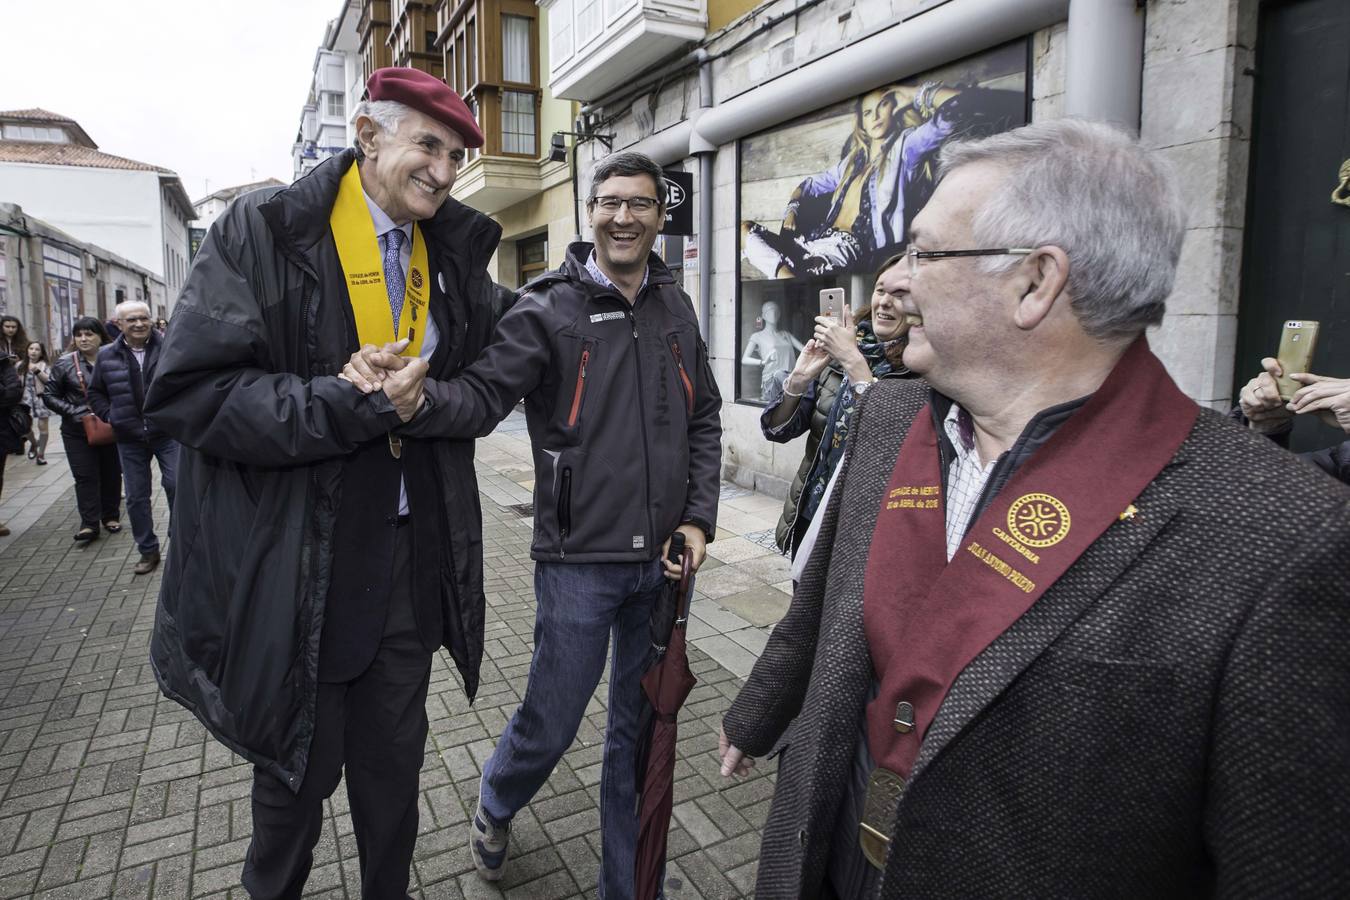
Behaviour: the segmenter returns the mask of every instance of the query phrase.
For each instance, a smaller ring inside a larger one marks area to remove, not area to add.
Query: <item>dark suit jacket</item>
[[[343,490],[333,534],[333,565],[320,644],[318,678],[325,682],[353,681],[370,665],[378,650],[395,580],[394,562],[400,474],[405,480],[413,529],[413,608],[425,649],[433,653],[442,640],[445,625],[439,581],[444,549],[443,528],[437,500],[440,490],[435,457],[428,443],[408,441],[397,461],[390,453],[388,435],[380,435],[357,450],[343,464]],[[452,336],[451,304],[460,301],[447,297],[441,287],[437,265],[431,261],[429,309],[441,338],[429,361],[429,377],[445,379],[453,376],[465,363]],[[349,353],[360,348],[353,312],[346,311]]]
[[[927,734],[900,805],[880,897],[1350,897],[1350,542],[1350,490],[1207,409],[1173,459],[1136,500],[1137,517],[1114,524],[1021,619],[971,662],[954,685]],[[793,721],[763,839],[757,897],[818,897],[872,675],[862,618],[862,582],[873,525],[900,444],[927,397],[922,383],[881,382],[866,395],[817,545],[789,609],[724,721],[729,740],[753,756],[767,753]]]

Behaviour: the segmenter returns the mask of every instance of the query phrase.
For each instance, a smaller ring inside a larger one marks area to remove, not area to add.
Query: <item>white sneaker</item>
[[[480,786],[480,799],[470,826],[469,846],[472,858],[479,876],[488,881],[498,881],[502,876],[508,853],[510,829],[510,823],[498,824],[483,810]]]

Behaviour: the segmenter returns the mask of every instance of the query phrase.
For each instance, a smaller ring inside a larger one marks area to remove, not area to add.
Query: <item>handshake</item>
[[[364,345],[350,357],[339,377],[351,383],[364,395],[383,390],[405,424],[413,418],[425,402],[424,385],[428,369],[427,361],[419,357],[407,357],[399,355],[408,347],[407,339],[378,347],[372,344]]]

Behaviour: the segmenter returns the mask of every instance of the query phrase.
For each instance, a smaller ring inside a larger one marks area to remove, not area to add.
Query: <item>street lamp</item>
[[[567,149],[564,134],[561,132],[555,132],[551,138],[549,158],[549,162],[562,162],[567,161]]]

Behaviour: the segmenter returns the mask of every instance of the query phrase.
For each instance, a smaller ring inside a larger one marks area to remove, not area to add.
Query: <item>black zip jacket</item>
[[[145,391],[155,372],[163,340],[152,329],[145,349],[144,366],[138,365],[124,335],[99,350],[92,380],[88,384],[90,406],[97,415],[112,426],[119,443],[135,443],[148,444],[166,437],[164,432],[152,425],[144,413]]]
[[[691,303],[658,257],[650,255],[648,281],[631,306],[617,290],[595,283],[584,270],[591,244],[571,244],[563,266],[527,285],[513,308],[503,317],[485,354],[453,382],[427,380],[425,408],[401,431],[414,437],[486,434],[524,396],[535,465],[535,523],[531,555],[536,560],[586,563],[652,560],[677,526],[692,522],[713,538],[719,492],[721,448],[720,399]]]
[[[193,262],[145,400],[148,417],[181,443],[174,523],[150,647],[152,668],[162,691],[187,706],[219,740],[297,789],[303,780],[313,729],[320,639],[333,564],[335,521],[342,500],[345,462],[359,448],[402,422],[383,392],[364,395],[338,376],[355,346],[350,304],[329,221],[342,176],[355,159],[350,150],[325,162],[289,187],[244,194],[215,222]],[[484,270],[500,239],[499,225],[450,198],[430,220],[421,222],[432,271],[431,311],[441,337],[429,364],[436,377],[449,378],[483,350],[494,323],[495,286]],[[425,447],[435,461],[436,502],[444,516],[444,550],[436,576],[445,613],[443,638],[472,700],[478,686],[484,623],[481,520],[471,440],[432,440]]]

